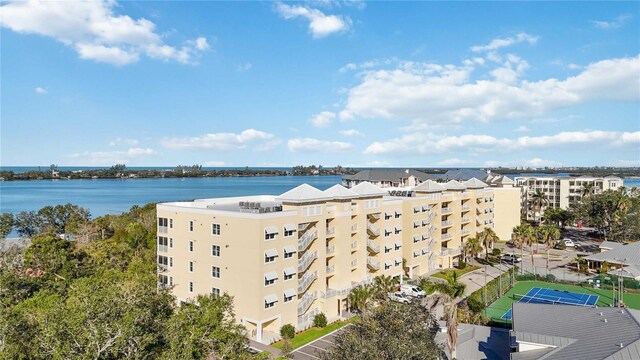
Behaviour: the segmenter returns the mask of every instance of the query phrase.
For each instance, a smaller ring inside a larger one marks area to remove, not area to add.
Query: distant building
[[[623,186],[623,179],[614,176],[600,177],[583,176],[577,177],[559,176],[524,176],[515,178],[516,186],[521,187],[522,191],[522,217],[528,220],[535,220],[541,217],[545,207],[561,208],[566,210],[581,200],[584,194],[585,186],[592,186],[594,195],[610,189],[614,190]],[[548,205],[541,209],[538,214],[531,201],[533,196],[538,191],[542,192],[546,197],[548,201]]]
[[[595,308],[579,306],[523,303],[513,303],[512,308],[513,319],[512,324],[512,347],[516,351],[511,354],[511,360],[531,360],[535,359],[556,360],[576,360],[580,359],[599,360],[640,360],[640,311],[626,308]]]
[[[371,282],[375,276],[386,275],[400,279],[420,277],[439,270],[452,267],[460,261],[464,242],[486,228],[494,228],[502,240],[511,237],[506,231],[519,223],[519,218],[495,217],[500,212],[519,214],[519,198],[502,197],[497,190],[474,178],[462,183],[454,180],[440,184],[428,179],[415,187],[403,191],[383,189],[364,181],[350,189],[337,185],[323,191],[304,184],[282,194],[206,199],[184,202],[161,203],[157,205],[158,235],[158,287],[172,286],[172,291],[179,301],[187,301],[201,294],[226,292],[233,296],[238,321],[245,326],[256,341],[269,342],[277,338],[280,327],[289,323],[302,330],[311,326],[314,316],[322,311],[331,321],[340,318],[349,307],[348,294],[355,285]]]
[[[640,241],[629,243],[622,243],[606,241],[599,245],[601,252],[596,254],[585,257],[588,263],[589,268],[594,269],[599,269],[605,261],[614,268],[609,274],[640,280]]]
[[[395,188],[406,187],[413,187],[418,185],[427,180],[442,180],[439,175],[425,173],[420,171],[409,169],[404,170],[386,169],[371,169],[369,170],[362,170],[353,175],[345,175],[342,179],[342,185],[347,188],[351,188],[363,182],[368,182],[381,188],[387,188],[391,187]]]

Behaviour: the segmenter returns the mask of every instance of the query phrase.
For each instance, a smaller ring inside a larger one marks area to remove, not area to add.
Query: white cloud
[[[117,146],[123,144],[125,144],[129,146],[135,146],[139,145],[139,141],[137,139],[121,138],[119,137],[109,142],[109,146]]]
[[[311,119],[312,124],[316,127],[321,128],[326,127],[332,124],[336,117],[336,114],[332,112],[326,111],[324,111],[314,115]]]
[[[470,48],[474,52],[479,52],[492,51],[519,43],[526,42],[530,44],[534,44],[538,41],[539,37],[537,36],[533,36],[523,32],[522,32],[513,37],[503,38],[498,38],[494,39],[485,45],[477,45]]]
[[[273,134],[253,129],[248,129],[238,133],[210,133],[199,136],[192,137],[170,138],[161,139],[161,145],[168,148],[177,149],[198,149],[223,151],[239,149],[243,149],[251,145],[258,151],[265,151],[273,148],[278,145],[279,141]]]
[[[385,65],[389,65],[398,62],[398,59],[394,57],[395,58],[377,59],[370,60],[360,63],[349,63],[345,65],[338,70],[341,74],[349,71],[360,70],[366,70]]]
[[[527,149],[547,149],[565,145],[585,145],[589,146],[598,144],[617,147],[635,145],[640,144],[640,132],[624,132],[592,130],[588,131],[561,132],[557,134],[533,137],[525,136],[513,139],[505,138],[498,138],[488,135],[467,134],[456,136],[446,136],[430,133],[415,133],[382,142],[374,142],[365,149],[364,153],[377,155],[382,154],[420,154],[443,153],[455,151],[466,151],[475,153],[488,152],[503,152]]]
[[[499,161],[492,161],[492,160],[484,162],[484,166],[491,167],[520,167],[520,166],[537,168],[546,167],[557,167],[562,166],[562,163],[550,160],[547,160],[539,158],[535,158],[527,160]]]
[[[293,138],[288,141],[288,147],[291,152],[311,152],[334,153],[347,152],[353,150],[353,145],[346,142],[321,140],[313,138]]]
[[[45,88],[39,87],[37,87],[33,90],[38,94],[47,94],[48,92]]]
[[[640,159],[636,159],[634,160],[616,160],[614,163],[614,165],[626,167],[640,167]]]
[[[154,23],[144,18],[134,19],[126,15],[116,15],[113,10],[118,6],[116,1],[111,0],[97,1],[75,1],[65,2],[28,0],[29,1],[11,1],[0,7],[0,16],[2,20],[2,26],[19,33],[35,34],[53,38],[73,48],[81,58],[121,66],[138,61],[142,53],[151,58],[176,61],[184,63],[192,63],[196,54],[209,48],[206,38],[202,37],[188,41],[182,46],[178,47],[167,45],[156,31]]]
[[[345,107],[338,113],[341,120],[349,120],[357,118],[377,118],[434,124],[457,124],[467,121],[487,121],[505,119],[535,118],[554,110],[576,105],[592,100],[640,101],[640,56],[603,60],[589,65],[577,75],[562,80],[553,78],[531,81],[518,79],[529,64],[510,54],[499,66],[502,72],[492,73],[493,79],[469,80],[475,69],[475,65],[446,65],[406,62],[400,64],[395,70],[371,70],[365,73],[360,83],[349,90]]]
[[[610,21],[595,20],[591,23],[596,27],[602,29],[608,30],[609,29],[616,29],[621,27],[627,23],[632,17],[631,15],[625,14],[626,15],[621,15]]]
[[[122,163],[126,164],[141,159],[151,157],[158,154],[155,150],[148,148],[131,148],[125,151],[102,151],[75,153],[66,156],[74,160],[74,165],[80,165],[84,164],[93,165],[113,165],[118,163]]]
[[[225,162],[223,161],[207,161],[209,162],[204,162],[203,166],[204,165],[206,167],[221,167],[225,166]]]
[[[359,131],[355,129],[349,129],[347,130],[343,130],[339,131],[339,134],[343,136],[350,137],[360,136],[365,135]]]
[[[469,164],[469,161],[461,159],[455,158],[449,158],[451,159],[447,159],[437,162],[436,164],[440,166],[453,166],[464,165]]]
[[[302,17],[309,21],[309,30],[314,38],[324,37],[331,34],[348,30],[351,24],[350,18],[345,16],[331,15],[325,15],[322,11],[304,6],[294,5],[289,5],[279,2],[276,4],[276,11],[285,19],[292,19]]]
[[[251,70],[253,66],[251,63],[242,63],[244,64],[240,64],[236,67],[236,71],[239,72],[245,72]]]
[[[526,126],[522,125],[517,128],[513,130],[516,132],[527,132],[531,130]]]

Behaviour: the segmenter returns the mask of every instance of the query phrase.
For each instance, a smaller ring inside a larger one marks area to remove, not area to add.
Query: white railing
[[[160,252],[167,252],[168,250],[168,246],[166,245],[158,245],[157,247],[157,251]]]
[[[448,239],[452,238],[452,233],[445,233],[441,234],[441,239]]]
[[[358,227],[357,224],[353,224],[351,227],[351,231],[354,232],[356,232]]]
[[[165,272],[169,270],[167,269],[169,269],[167,265],[161,264],[157,264],[158,272]]]
[[[357,266],[358,261],[356,260],[358,259],[355,259],[351,261],[351,266],[353,267]]]
[[[334,253],[335,251],[335,245],[333,245],[329,247],[326,247],[326,254],[329,255]]]
[[[426,219],[422,221],[422,226],[426,226],[430,224],[430,220],[432,219]]]
[[[462,248],[458,247],[460,248],[448,248],[441,250],[440,254],[441,256],[456,255],[461,254],[462,250]]]
[[[370,267],[375,270],[379,270],[380,266],[380,262],[375,260],[371,258],[367,258],[367,265]]]
[[[442,209],[442,213],[452,212],[453,210],[453,208],[449,207],[443,207]]]
[[[379,214],[381,213],[372,213],[370,214],[366,214],[370,217],[376,220],[379,220],[381,215]]]
[[[468,222],[470,221],[470,217],[465,216],[461,218],[461,221],[464,222]]]
[[[158,226],[157,233],[164,234],[168,233],[168,227],[164,226]]]
[[[298,293],[300,294],[305,292],[310,286],[315,279],[317,279],[317,271],[313,271],[315,272],[305,274],[299,281],[298,286]]]
[[[335,227],[330,227],[326,228],[326,235],[334,235],[335,233]]]
[[[351,249],[357,249],[358,243],[357,241],[353,241],[351,244]]]
[[[378,253],[380,250],[380,246],[376,244],[372,241],[371,240],[367,240],[367,249],[375,253]]]
[[[379,236],[380,234],[380,230],[372,225],[373,224],[367,223],[367,227],[368,233],[369,231],[372,235]]]
[[[462,228],[464,229],[461,229],[461,233],[463,234],[467,234],[471,231],[470,230],[466,228]]]
[[[335,265],[331,265],[326,267],[326,273],[329,274],[333,273],[335,269]]]
[[[298,250],[300,251],[304,251],[311,243],[317,236],[317,229],[310,229],[302,235],[298,241]]]
[[[445,220],[447,221],[442,221],[441,225],[442,227],[449,226],[453,224],[453,221],[451,220]]]
[[[353,287],[346,287],[348,288],[338,289],[329,289],[325,292],[321,292],[321,297],[326,299],[327,298],[331,298],[331,297],[348,295]]]
[[[317,291],[315,291],[306,294],[302,297],[298,305],[297,311],[298,315],[301,315],[305,313],[308,309],[314,300],[316,300],[317,296]]]
[[[314,252],[307,253],[300,259],[298,267],[298,272],[301,273],[307,270],[310,265],[317,257],[317,251],[312,251]]]
[[[301,231],[299,232],[306,230],[309,225],[309,223],[303,223],[298,225],[298,231]]]
[[[462,205],[462,210],[466,210],[470,209],[470,206],[465,204],[466,205]]]

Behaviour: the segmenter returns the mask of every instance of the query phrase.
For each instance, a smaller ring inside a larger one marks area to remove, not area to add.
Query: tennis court
[[[518,299],[518,302],[525,303],[550,304],[556,304],[580,306],[588,306],[592,307],[596,305],[599,297],[600,296],[583,293],[583,294],[567,291],[545,288],[533,287],[524,295],[513,294],[514,299]],[[511,320],[511,309],[509,309],[501,318],[505,320]]]

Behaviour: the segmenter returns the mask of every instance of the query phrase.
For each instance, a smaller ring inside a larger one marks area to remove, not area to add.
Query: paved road
[[[348,325],[324,336],[304,346],[297,349],[292,352],[293,359],[300,360],[316,360],[320,358],[320,354],[324,353],[327,349],[333,345],[337,336],[347,327],[352,325]]]

